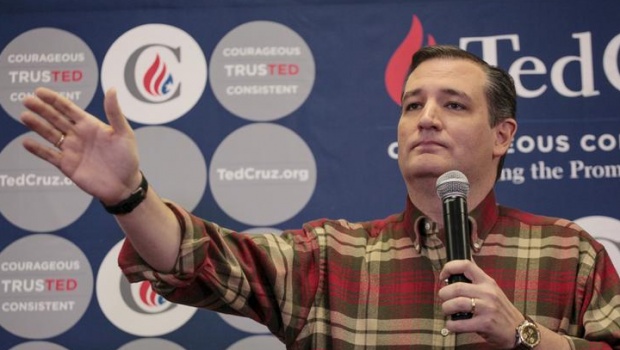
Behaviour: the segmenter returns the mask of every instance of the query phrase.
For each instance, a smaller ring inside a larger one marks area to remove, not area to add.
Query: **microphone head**
[[[460,197],[467,198],[469,190],[469,183],[467,177],[461,172],[456,170],[452,170],[447,172],[443,174],[437,179],[436,184],[436,188],[438,196],[443,200],[449,197]]]

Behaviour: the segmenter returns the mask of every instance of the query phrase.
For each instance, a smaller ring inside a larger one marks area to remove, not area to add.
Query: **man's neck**
[[[431,220],[435,222],[440,226],[443,226],[443,211],[442,202],[436,191],[436,179],[429,178],[423,179],[416,179],[416,181],[407,184],[408,194],[412,204],[427,216]],[[494,181],[487,180],[486,183],[470,183],[470,191],[467,198],[468,210],[470,211],[477,207],[494,187]]]

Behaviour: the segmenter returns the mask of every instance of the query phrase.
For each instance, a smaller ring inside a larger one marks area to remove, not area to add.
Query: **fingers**
[[[53,145],[57,145],[62,138],[68,131],[66,128],[64,131],[52,125],[46,120],[39,117],[30,111],[26,111],[21,114],[21,120],[28,128],[32,130],[38,134]]]
[[[446,280],[450,275],[463,274],[473,283],[453,283],[445,286],[438,291],[438,295],[443,302],[441,307],[446,315],[458,313],[479,312],[490,290],[493,290],[492,285],[492,279],[473,262],[466,260],[457,260],[446,263],[439,276],[442,281]]]
[[[129,131],[131,128],[128,122],[124,116],[119,105],[116,91],[113,87],[106,92],[104,102],[104,110],[106,114],[108,121],[113,129],[117,132],[122,133]]]
[[[467,302],[471,297],[479,297],[481,292],[479,287],[477,285],[469,283],[452,283],[454,284],[447,285],[443,287],[438,291],[438,295],[440,299],[447,302],[454,299],[465,298]]]
[[[21,114],[21,120],[26,126],[41,136],[46,140],[59,149],[65,141],[66,135],[72,133],[75,123],[75,119],[83,118],[86,113],[70,101],[50,89],[44,88],[36,88],[34,96],[30,96],[25,99],[23,103],[27,110]],[[29,145],[28,150],[41,158],[52,162],[56,161],[59,156],[54,148],[47,148],[41,145],[35,146],[36,141],[31,141],[23,146]]]
[[[461,296],[459,297],[453,298],[445,301],[442,305],[442,310],[445,315],[451,315],[459,313],[471,313],[475,316],[476,314],[481,313],[484,307],[483,304],[483,300],[481,299],[470,297]]]
[[[35,96],[29,96],[24,101],[24,106],[33,113],[22,113],[22,120],[28,127],[33,126],[37,128],[36,131],[53,144],[58,140],[61,134],[68,134],[74,127],[78,123],[87,118],[91,118],[98,122],[100,121],[96,117],[92,116],[68,99],[50,89],[41,87],[35,90]],[[110,89],[106,94],[104,102],[104,109],[111,128],[122,135],[132,129],[123,114],[119,105],[115,89]],[[37,115],[44,119],[46,123],[35,121]],[[53,130],[51,129],[57,129],[58,133]]]
[[[62,113],[53,106],[38,97],[30,96],[23,101],[25,107],[29,109],[33,113],[22,115],[22,119],[29,127],[35,119],[43,119],[46,123],[41,123],[37,122],[36,124],[42,132],[41,135],[44,136],[49,133],[45,129],[55,129],[62,133],[66,133],[73,128],[73,122],[71,121]],[[35,114],[41,117],[42,118],[37,118]]]
[[[482,279],[486,275],[474,262],[467,260],[454,260],[446,263],[439,276],[440,280],[444,280],[453,275],[464,274],[468,279],[474,283]]]
[[[441,288],[438,295],[444,300],[455,298],[460,296],[467,297],[474,297],[478,296],[480,292],[484,293],[479,286],[486,286],[486,288],[495,287],[495,281],[489,276],[472,261],[466,260],[456,260],[446,263],[439,275],[439,279],[442,281],[446,281],[450,276],[462,274],[469,279],[472,283],[454,283]]]
[[[62,155],[59,151],[50,147],[46,147],[35,141],[31,139],[27,138],[23,140],[23,146],[31,153],[40,158],[48,162],[57,167],[60,167],[60,163]]]
[[[49,107],[55,111],[56,116],[60,117],[70,124],[78,122],[89,115],[86,112],[68,99],[54,91],[48,88],[40,87],[35,90],[35,95],[42,101],[46,103]]]
[[[512,345],[514,341],[514,328],[521,318],[521,314],[497,284],[495,280],[472,261],[466,260],[455,260],[445,264],[438,277],[443,281],[450,275],[463,274],[473,282],[471,283],[452,283],[441,288],[438,292],[438,296],[442,301],[441,305],[442,311],[446,316],[464,313],[472,313],[472,319],[453,319],[449,318],[446,322],[446,328],[450,331],[456,333],[465,333],[474,332],[480,335],[490,344],[499,348],[507,348],[506,344]]]

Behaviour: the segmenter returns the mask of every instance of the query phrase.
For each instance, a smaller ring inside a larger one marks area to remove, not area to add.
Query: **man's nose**
[[[427,102],[421,112],[419,123],[419,128],[438,128],[440,125],[440,108],[436,103],[432,102]]]

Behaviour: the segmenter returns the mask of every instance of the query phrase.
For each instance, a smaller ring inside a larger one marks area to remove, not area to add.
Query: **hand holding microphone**
[[[459,171],[453,170],[445,173],[438,178],[436,184],[436,188],[438,195],[442,201],[444,224],[447,248],[447,255],[448,261],[457,260],[471,260],[470,243],[470,228],[468,219],[467,198],[469,190],[469,184],[465,175]],[[462,273],[455,275],[451,275],[448,279],[448,283],[462,282],[471,283]],[[452,320],[468,319],[474,316],[469,312],[460,312],[452,315]]]

